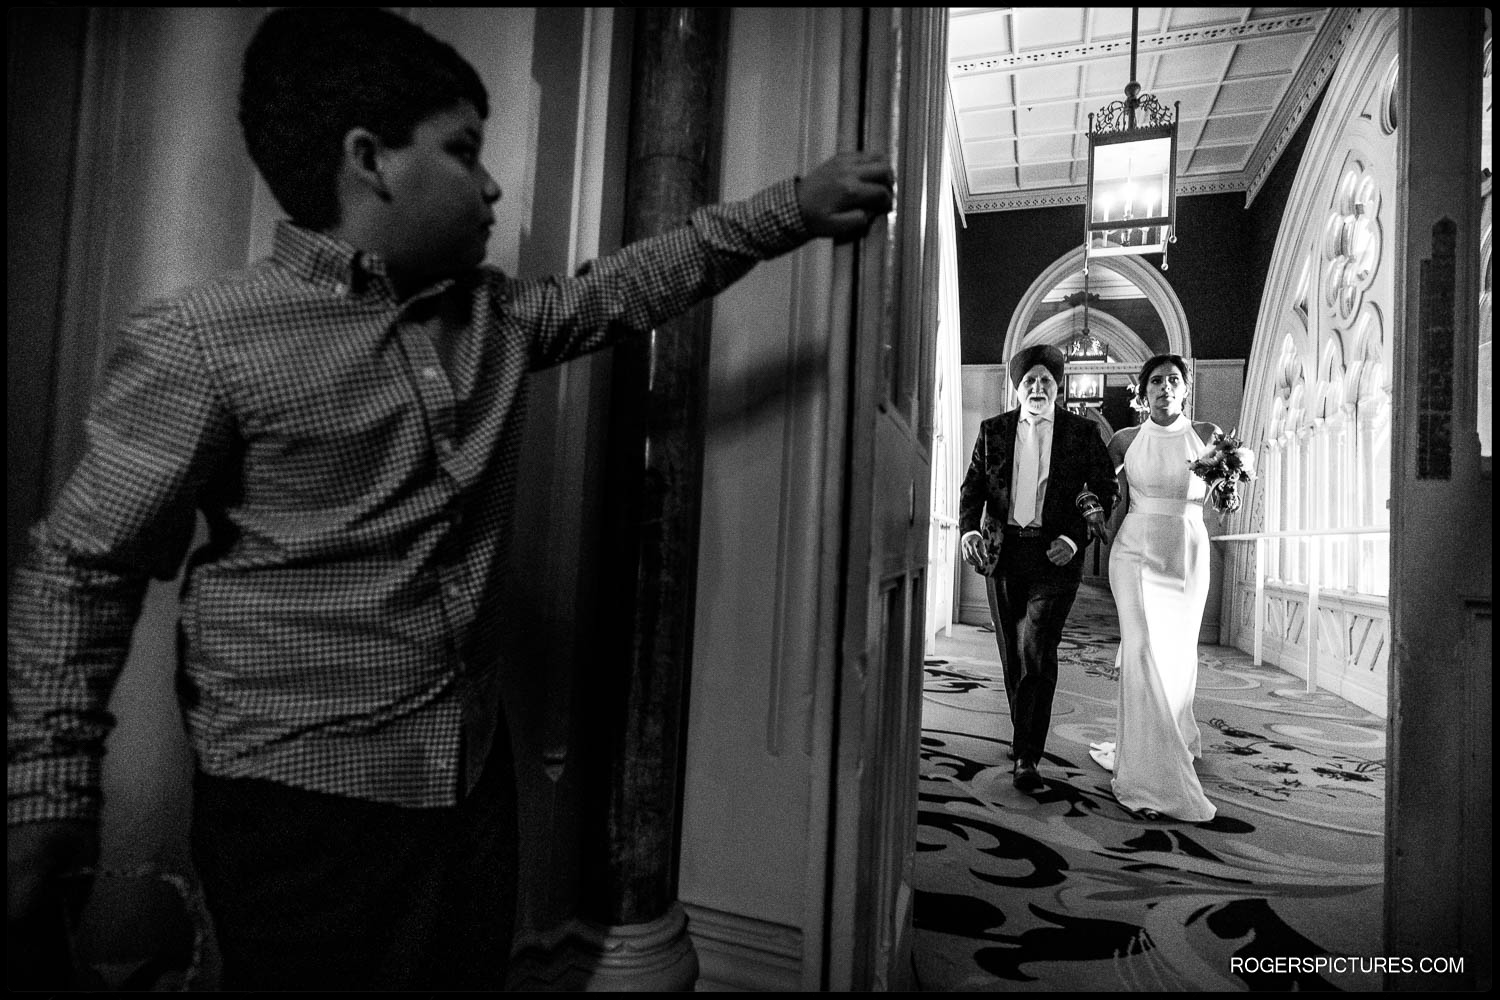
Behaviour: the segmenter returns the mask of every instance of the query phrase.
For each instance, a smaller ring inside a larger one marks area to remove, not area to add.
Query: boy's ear
[[[362,127],[351,128],[345,135],[342,145],[344,167],[357,182],[363,184],[383,200],[389,200],[390,194],[382,173],[382,164],[385,145],[376,134]]]

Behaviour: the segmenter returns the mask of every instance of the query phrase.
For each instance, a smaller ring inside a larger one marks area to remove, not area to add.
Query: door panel
[[[896,208],[850,255],[851,372],[846,560],[837,700],[838,723],[824,987],[831,990],[902,989],[909,985],[912,891],[926,566],[930,510],[932,400],[939,267],[936,223],[923,215],[940,209],[943,71],[947,27],[940,8],[871,8],[846,12],[845,133],[848,145],[891,152],[898,173]]]
[[[1483,113],[1479,87],[1487,54],[1484,8],[1400,8],[1400,165],[1403,181],[1397,217],[1397,298],[1392,389],[1390,580],[1391,662],[1385,904],[1386,954],[1460,959],[1462,968],[1423,967],[1385,979],[1389,990],[1488,991],[1493,981],[1493,807],[1492,742],[1493,482],[1476,430],[1480,301],[1481,198],[1493,182],[1480,173]]]

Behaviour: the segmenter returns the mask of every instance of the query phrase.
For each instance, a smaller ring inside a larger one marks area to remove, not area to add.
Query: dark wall
[[[1182,197],[1178,199],[1177,241],[1171,248],[1164,277],[1180,300],[1189,325],[1195,357],[1203,359],[1247,359],[1250,355],[1260,300],[1290,188],[1322,99],[1320,95],[1247,210],[1243,193]],[[1003,364],[1004,337],[1012,315],[1034,280],[1062,255],[1082,245],[1084,208],[1079,206],[970,214],[956,226],[963,364]],[[1160,323],[1142,323],[1137,330],[1152,348],[1165,339]],[[1160,267],[1160,254],[1143,258],[1149,266]],[[1121,319],[1135,327],[1130,316],[1117,312]]]
[[[1084,221],[1083,205],[1065,207],[970,214],[956,223],[961,333],[961,360],[963,364],[1000,364],[1008,360],[1003,355],[1005,335],[1009,322],[1022,297],[1041,272],[1064,254],[1081,245]]]
[[[1191,335],[1194,357],[1206,359],[1249,357],[1265,272],[1254,271],[1249,235],[1251,223],[1243,192],[1178,199],[1178,240],[1168,256],[1169,269],[1163,274],[1182,303]],[[1159,266],[1159,258],[1146,258],[1154,266]]]

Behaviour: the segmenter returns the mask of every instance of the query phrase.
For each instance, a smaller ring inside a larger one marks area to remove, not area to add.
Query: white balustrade
[[[1347,537],[1350,545],[1357,545],[1357,539],[1369,536],[1388,536],[1390,528],[1330,528],[1290,531],[1279,531],[1222,535],[1214,537],[1212,541],[1247,542],[1254,544],[1255,616],[1253,647],[1253,661],[1257,666],[1263,663],[1263,638],[1266,621],[1266,603],[1263,541],[1273,539],[1306,540],[1307,559],[1305,564],[1307,584],[1306,635],[1306,691],[1317,691],[1318,661],[1318,605],[1320,593],[1319,574],[1319,556],[1324,538]]]

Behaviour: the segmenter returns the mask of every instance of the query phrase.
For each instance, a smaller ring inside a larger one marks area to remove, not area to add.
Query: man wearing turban
[[[1105,445],[1093,424],[1056,404],[1066,365],[1063,353],[1052,345],[1036,345],[1017,352],[1007,367],[1019,401],[1017,408],[983,421],[960,493],[961,546],[965,560],[985,574],[1013,727],[1014,784],[1025,793],[1038,792],[1046,786],[1037,769],[1044,752],[1058,671],[1057,651],[1063,627],[1081,581],[1085,548],[1091,539],[1105,540],[1104,526],[1117,492],[1116,477]]]

